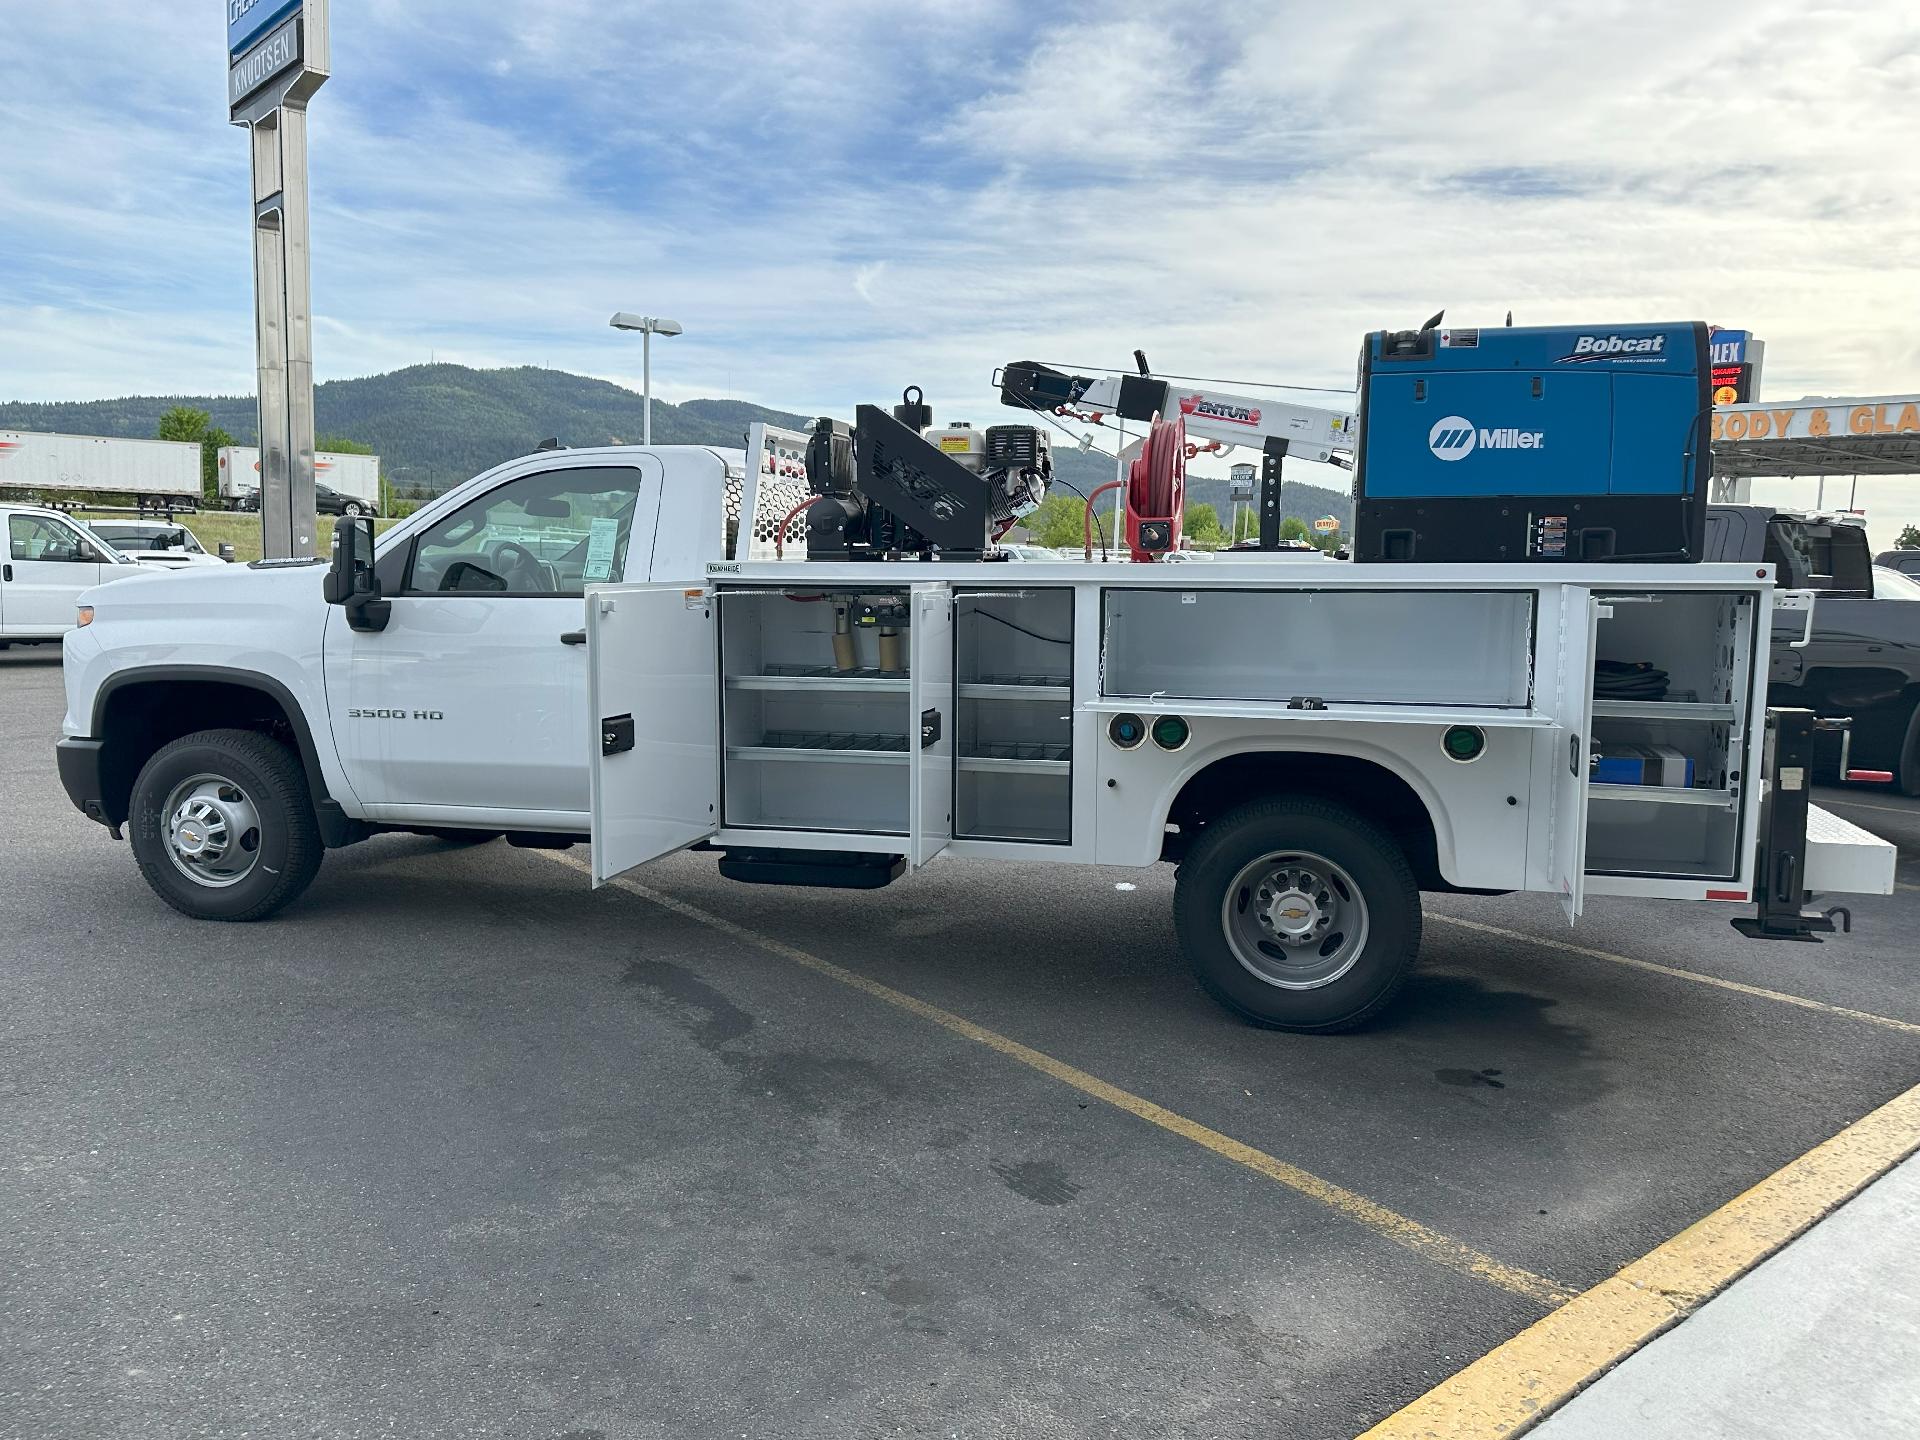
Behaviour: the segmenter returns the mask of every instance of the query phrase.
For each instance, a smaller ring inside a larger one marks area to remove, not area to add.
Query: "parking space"
[[[310,895],[278,921],[246,928],[193,924],[150,897],[125,851],[68,807],[51,765],[61,700],[56,652],[0,653],[0,771],[14,823],[0,829],[0,1086],[6,1117],[0,1186],[0,1436],[381,1433],[563,1437],[869,1434],[1351,1436],[1920,1079],[1920,989],[1911,972],[1920,870],[1903,857],[1901,894],[1856,904],[1854,933],[1821,947],[1744,942],[1719,908],[1596,899],[1577,931],[1545,897],[1432,897],[1421,971],[1398,1006],[1362,1034],[1308,1039],[1245,1028],[1204,999],[1183,971],[1170,925],[1171,874],[950,863],[876,893],[747,888],[719,881],[710,857],[683,855],[594,894],[571,856],[389,836],[330,857]],[[1872,791],[1841,812],[1920,854],[1920,805]]]

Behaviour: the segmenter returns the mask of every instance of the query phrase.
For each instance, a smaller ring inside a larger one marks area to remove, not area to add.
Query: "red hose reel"
[[[1177,417],[1170,421],[1156,417],[1130,470],[1126,494],[1125,535],[1133,560],[1137,562],[1154,561],[1179,548],[1183,524],[1185,468],[1188,455],[1184,418]]]

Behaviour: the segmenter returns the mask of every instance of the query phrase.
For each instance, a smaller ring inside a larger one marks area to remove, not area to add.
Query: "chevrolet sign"
[[[224,0],[227,19],[229,60],[237,60],[272,28],[297,13],[301,7],[301,0]]]

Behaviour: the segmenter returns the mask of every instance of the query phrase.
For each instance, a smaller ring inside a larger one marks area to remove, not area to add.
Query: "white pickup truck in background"
[[[79,596],[98,585],[156,573],[154,569],[137,563],[60,512],[37,507],[0,505],[0,527],[6,534],[6,559],[0,563],[0,646],[54,642],[75,626]]]

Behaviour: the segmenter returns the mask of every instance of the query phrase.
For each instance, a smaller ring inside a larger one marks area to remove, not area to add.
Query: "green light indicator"
[[[1173,715],[1157,717],[1152,726],[1152,738],[1157,745],[1168,751],[1180,750],[1190,738],[1190,727],[1183,718]]]
[[[1443,737],[1443,747],[1450,759],[1464,763],[1478,759],[1486,747],[1485,732],[1475,726],[1454,726],[1447,729]]]

